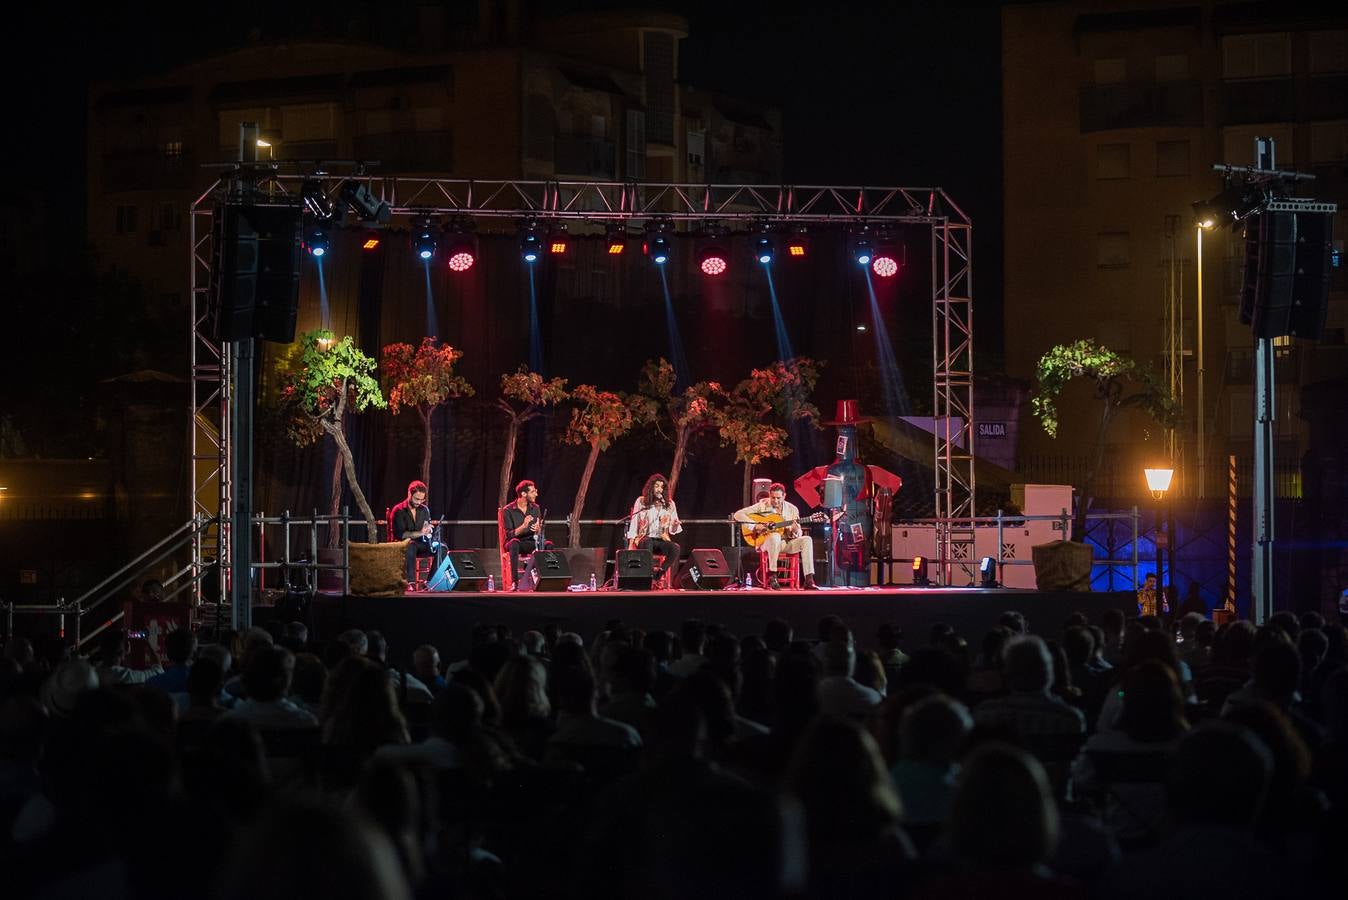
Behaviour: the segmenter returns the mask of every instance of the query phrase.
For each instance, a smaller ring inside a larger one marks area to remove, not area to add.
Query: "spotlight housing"
[[[714,277],[725,273],[728,268],[728,263],[724,252],[718,247],[706,247],[699,255],[699,268],[705,275]]]
[[[303,183],[301,191],[302,199],[305,207],[318,222],[329,222],[336,217],[338,210],[326,193],[320,180],[316,179],[306,179]]]
[[[874,257],[871,264],[872,271],[878,276],[884,278],[889,278],[894,276],[898,272],[899,266],[896,260],[891,256],[887,254],[882,254]]]
[[[448,243],[446,256],[448,268],[453,272],[460,273],[470,270],[475,264],[478,253],[478,247],[476,237],[470,234],[455,234]]]
[[[643,252],[654,264],[662,266],[668,263],[672,256],[672,244],[669,233],[673,231],[673,223],[666,219],[657,219],[648,224],[646,236],[643,245]]]
[[[798,259],[805,258],[808,253],[808,240],[803,227],[788,237],[785,244],[786,248],[787,256],[792,259]]]
[[[412,245],[414,252],[419,259],[426,261],[432,260],[438,246],[437,228],[429,217],[419,217],[414,221],[412,229]]]
[[[986,556],[981,558],[979,569],[980,577],[980,586],[984,588],[994,588],[999,586],[997,578],[997,563],[995,558],[990,556]]]
[[[923,556],[918,556],[913,558],[913,578],[912,583],[916,586],[929,586],[931,582],[928,576],[928,571],[929,559]]]
[[[522,224],[519,242],[521,257],[527,264],[532,264],[538,261],[545,249],[543,239],[538,224],[532,220]]]
[[[564,226],[560,226],[549,234],[547,241],[548,249],[549,253],[553,255],[563,255],[567,253],[568,247],[568,238]]]
[[[339,190],[340,197],[363,221],[385,223],[390,222],[391,210],[388,204],[374,196],[368,185],[360,181],[348,180],[342,184]]]
[[[854,261],[859,265],[864,267],[870,265],[873,257],[873,252],[871,243],[869,239],[865,237],[858,237],[853,240],[851,250]]]
[[[321,225],[317,223],[306,229],[303,245],[314,258],[323,258],[330,248],[330,239],[327,229]]]
[[[773,261],[775,254],[775,249],[772,239],[766,234],[760,234],[754,238],[754,257],[759,264],[767,265]]]

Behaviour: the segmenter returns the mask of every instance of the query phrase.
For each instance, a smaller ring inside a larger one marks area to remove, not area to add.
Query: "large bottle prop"
[[[837,429],[837,441],[834,461],[827,469],[828,477],[841,477],[844,515],[839,521],[833,544],[834,561],[830,582],[836,586],[866,585],[870,582],[867,549],[872,527],[869,472],[858,459],[857,426],[852,424],[838,424]]]

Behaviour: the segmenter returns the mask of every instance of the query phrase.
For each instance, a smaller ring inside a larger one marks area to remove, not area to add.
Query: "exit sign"
[[[1005,422],[987,422],[978,424],[977,437],[984,439],[1005,439],[1007,436],[1007,426]]]

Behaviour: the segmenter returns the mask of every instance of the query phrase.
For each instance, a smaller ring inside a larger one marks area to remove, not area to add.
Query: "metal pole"
[[[1228,458],[1228,511],[1227,534],[1227,587],[1224,607],[1232,613],[1236,612],[1237,578],[1237,459],[1232,453]]]
[[[231,476],[231,542],[230,563],[231,585],[231,625],[237,632],[251,627],[252,571],[252,492],[253,418],[255,394],[254,373],[254,338],[234,340],[229,344],[232,367],[233,387],[231,394],[230,424],[232,451],[230,460]],[[239,160],[241,171],[237,186],[237,200],[246,203],[252,199],[253,186],[242,166],[257,161],[258,124],[245,122],[240,124]],[[232,236],[221,230],[222,239],[230,240]],[[231,274],[222,272],[219,277],[226,278]]]
[[[1274,384],[1274,351],[1272,338],[1257,338],[1256,343],[1253,525],[1254,529],[1254,549],[1251,612],[1256,625],[1263,624],[1272,614],[1273,590],[1273,551],[1275,530],[1274,515],[1273,452],[1275,409]]]
[[[1139,588],[1139,547],[1138,547],[1140,524],[1140,515],[1139,508],[1135,505],[1132,509],[1132,555],[1133,589],[1136,592]]]
[[[1196,229],[1197,250],[1196,255],[1197,292],[1196,297],[1196,379],[1197,433],[1198,499],[1206,499],[1206,449],[1204,383],[1205,377],[1203,279],[1203,225],[1199,224]]]

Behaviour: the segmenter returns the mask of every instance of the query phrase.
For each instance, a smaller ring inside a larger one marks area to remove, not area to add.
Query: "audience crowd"
[[[320,642],[298,621],[233,633],[170,633],[161,659],[116,630],[104,633],[92,657],[14,637],[0,660],[0,863],[6,897],[211,898],[731,898],[1142,897],[1148,900],[1326,895],[1343,891],[1342,845],[1348,820],[1348,630],[1314,615],[1279,614],[1259,629],[1243,621],[1218,628],[1193,612],[1174,622],[1109,612],[1036,626],[1010,611],[985,635],[961,635],[945,624],[907,639],[893,625],[863,636],[829,616],[804,640],[783,620],[750,635],[691,619],[676,631],[635,629],[615,620],[591,636],[547,626],[520,634],[485,623],[474,628],[466,660],[442,660],[436,646],[390,647],[379,632],[353,630]]]

